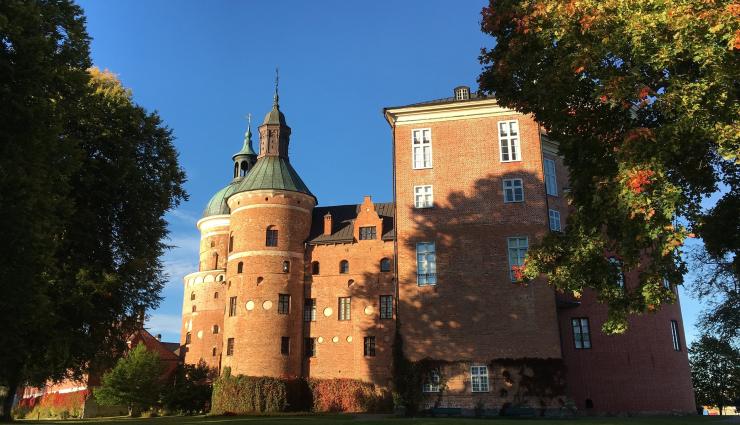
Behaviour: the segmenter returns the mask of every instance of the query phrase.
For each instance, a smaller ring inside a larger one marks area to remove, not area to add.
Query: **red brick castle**
[[[531,117],[500,107],[494,100],[457,87],[453,97],[383,110],[392,132],[394,203],[374,203],[368,195],[360,204],[317,207],[317,200],[289,162],[290,131],[276,94],[272,108],[259,127],[259,155],[253,150],[251,127],[247,131],[242,149],[233,156],[233,180],[213,196],[197,226],[201,234],[199,270],[185,277],[182,335],[186,364],[203,360],[219,370],[229,366],[232,374],[326,378],[354,378],[391,389],[397,326],[406,360],[428,364],[421,390],[428,395],[428,405],[472,409],[477,405],[492,409],[510,405],[563,406],[569,398],[579,409],[597,412],[695,412],[679,303],[653,314],[632,318],[628,334],[609,337],[599,332],[607,311],[590,292],[575,300],[558,294],[541,280],[527,286],[513,283],[516,266],[521,265],[529,247],[549,231],[561,231],[566,224],[568,177],[553,141],[548,139]]]

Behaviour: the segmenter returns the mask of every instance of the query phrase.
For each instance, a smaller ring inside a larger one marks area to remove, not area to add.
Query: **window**
[[[488,373],[487,366],[483,365],[472,365],[471,368],[471,388],[472,392],[489,392],[489,386]]]
[[[317,313],[316,298],[306,298],[304,301],[304,321],[309,322],[316,321],[316,311]]]
[[[413,167],[415,169],[432,168],[432,152],[431,129],[416,129],[412,131],[412,145]]]
[[[227,340],[227,344],[226,355],[228,356],[232,356],[234,352],[234,338],[228,338]]]
[[[350,320],[351,316],[351,297],[340,297],[339,300],[338,316],[338,320],[342,321],[346,320]]]
[[[290,261],[286,261],[288,260],[282,262],[282,269],[283,273],[289,273],[290,271]]]
[[[266,246],[271,247],[276,247],[278,244],[278,230],[273,227],[275,226],[269,226],[266,231]]]
[[[191,343],[191,332],[187,332],[185,338],[185,344],[187,345]]]
[[[217,325],[213,325],[212,329],[212,333],[215,334],[219,334],[220,329],[218,325],[216,324]]]
[[[501,162],[521,161],[518,121],[514,120],[512,121],[502,121],[498,123],[499,129],[500,157]]]
[[[239,262],[237,265],[237,273],[239,274],[243,273],[243,262]]]
[[[194,305],[192,307],[192,312],[195,313],[197,309],[197,307],[198,306]]]
[[[558,196],[558,191],[555,165],[555,161],[551,159],[545,159],[544,164],[545,182],[547,195]]]
[[[436,275],[436,248],[434,242],[420,242],[416,244],[417,258],[417,282],[418,286],[433,285],[437,284]]]
[[[551,231],[560,232],[561,230],[561,226],[560,215],[559,211],[551,209],[549,209],[549,219],[550,229]]]
[[[232,317],[236,315],[237,309],[237,297],[230,297],[229,304],[229,317]]]
[[[673,348],[676,351],[681,351],[681,346],[679,330],[678,323],[676,320],[671,320],[671,328]]]
[[[589,322],[588,318],[572,318],[572,324],[574,340],[574,345],[576,349],[591,349]]]
[[[523,179],[503,179],[504,199],[504,203],[522,202],[524,201],[523,184]]]
[[[343,260],[340,262],[339,273],[341,274],[345,274],[349,273],[349,264],[347,260]]]
[[[316,357],[316,338],[305,338],[305,344],[304,342],[305,352],[305,357],[309,358],[312,357]]]
[[[611,266],[615,268],[618,274],[617,277],[617,285],[621,288],[625,288],[625,279],[622,262],[616,257],[609,257],[608,260]]]
[[[415,208],[429,208],[433,207],[433,185],[424,185],[422,186],[414,186],[414,204]]]
[[[290,306],[290,295],[288,294],[279,294],[278,307],[278,314],[289,314]]]
[[[218,292],[214,292],[214,299],[218,299],[219,298],[219,294]]]
[[[376,227],[374,226],[369,226],[367,227],[360,227],[359,232],[359,239],[362,240],[372,240],[376,239]]]
[[[215,357],[217,353],[217,349],[218,348],[214,347],[212,349],[212,356],[214,356]]]
[[[390,259],[386,258],[384,258],[380,260],[380,271],[383,272],[390,272],[391,270],[391,266]]]
[[[364,356],[372,357],[376,356],[376,345],[375,336],[366,336],[368,337],[364,337]]]
[[[467,87],[459,87],[455,89],[455,100],[468,100],[470,97],[470,89]]]
[[[193,301],[191,300],[195,300],[196,296],[195,292],[191,292],[190,300]]]
[[[510,237],[508,240],[508,254],[510,274],[510,278],[512,282],[517,281],[517,275],[516,270],[524,264],[524,260],[528,249],[528,237]]]
[[[228,251],[231,252],[233,251],[234,240],[233,233],[229,235]]]
[[[393,295],[380,295],[380,319],[393,319]]]
[[[285,336],[281,337],[281,354],[284,355],[289,355],[290,353],[290,337],[286,337]]]
[[[320,264],[318,261],[314,261],[313,263],[312,261],[312,266],[311,271],[312,275],[319,275],[320,273]]]
[[[440,383],[441,379],[439,371],[436,369],[431,369],[423,385],[423,392],[430,393],[440,392]]]

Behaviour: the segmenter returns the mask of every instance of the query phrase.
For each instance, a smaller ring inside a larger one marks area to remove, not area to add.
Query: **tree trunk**
[[[19,380],[17,376],[11,376],[8,380],[8,392],[6,397],[3,402],[3,409],[2,414],[0,417],[0,421],[5,422],[11,422],[13,419],[11,414],[11,410],[13,405],[13,401],[18,390]]]

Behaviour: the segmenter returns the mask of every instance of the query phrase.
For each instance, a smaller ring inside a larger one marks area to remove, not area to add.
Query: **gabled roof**
[[[335,206],[317,207],[313,211],[312,225],[308,240],[308,244],[319,244],[350,243],[354,241],[354,221],[360,210],[361,204],[352,204]],[[381,236],[382,240],[395,240],[395,210],[394,203],[390,202],[388,203],[375,203],[374,205],[377,213],[383,221],[383,228],[381,232]],[[324,217],[327,213],[331,213],[333,230],[331,235],[324,235]]]

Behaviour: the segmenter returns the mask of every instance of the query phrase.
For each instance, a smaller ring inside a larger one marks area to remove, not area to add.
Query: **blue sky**
[[[156,110],[174,131],[181,164],[187,172],[190,200],[168,215],[173,248],[163,259],[170,278],[160,308],[150,314],[149,329],[170,341],[179,341],[180,316],[182,304],[182,276],[197,269],[199,234],[194,225],[212,194],[227,184],[231,176],[231,155],[240,149],[249,112],[258,125],[271,107],[275,67],[280,67],[280,104],[292,129],[290,160],[322,205],[359,203],[366,194],[378,201],[392,201],[391,158],[391,131],[382,116],[381,108],[449,96],[455,86],[465,84],[477,89],[475,81],[482,67],[477,61],[481,46],[491,46],[493,40],[480,32],[479,23],[483,1],[332,1],[310,2],[288,1],[96,1],[78,1],[86,12],[94,65],[116,73],[125,85],[133,90],[135,101],[149,110]],[[701,306],[684,295],[682,301],[688,342],[694,336],[694,320]]]

